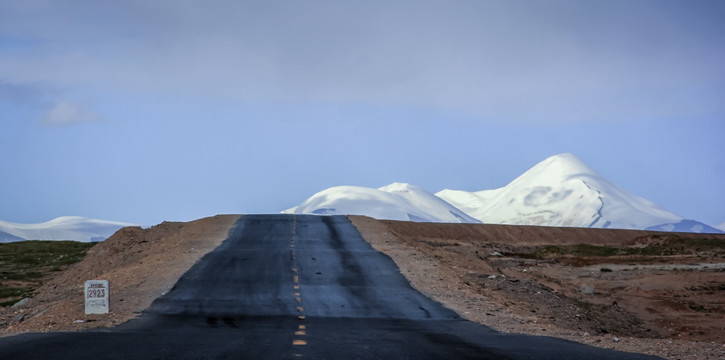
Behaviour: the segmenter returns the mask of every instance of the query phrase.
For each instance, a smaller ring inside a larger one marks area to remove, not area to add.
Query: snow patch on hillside
[[[480,222],[436,196],[417,186],[405,183],[394,183],[377,189],[357,186],[337,186],[318,192],[298,206],[286,210],[281,213],[298,214],[343,215],[364,215],[379,219],[425,222],[476,223]]]

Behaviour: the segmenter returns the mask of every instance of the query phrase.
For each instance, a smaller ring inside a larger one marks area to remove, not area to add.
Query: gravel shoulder
[[[350,216],[351,221],[374,248],[390,256],[415,288],[457,312],[463,317],[503,332],[559,337],[594,346],[649,354],[671,359],[725,359],[725,274],[721,268],[725,260],[725,248],[682,249],[683,256],[576,256],[557,254],[534,258],[529,255],[549,245],[565,247],[583,243],[600,246],[636,248],[656,247],[673,236],[696,244],[704,236],[696,234],[678,234],[623,230],[554,228],[527,226],[416,223],[380,220],[359,216]],[[714,239],[721,244],[725,236],[715,234]]]

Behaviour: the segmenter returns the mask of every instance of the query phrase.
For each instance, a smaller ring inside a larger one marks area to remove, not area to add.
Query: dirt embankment
[[[219,215],[186,223],[166,222],[147,229],[136,227],[123,228],[108,239],[90,249],[84,259],[45,283],[37,292],[36,296],[20,305],[0,310],[0,335],[24,332],[39,332],[83,329],[118,325],[136,317],[151,304],[154,299],[171,289],[181,275],[203,256],[222,243],[240,215]],[[110,280],[110,314],[98,315],[84,315],[84,281],[92,279]]]
[[[725,235],[667,233],[623,230],[494,225],[419,223],[375,220],[367,217],[351,216],[351,221],[374,247],[390,256],[413,286],[467,318],[501,331],[560,337],[596,346],[651,354],[671,359],[725,359]]]

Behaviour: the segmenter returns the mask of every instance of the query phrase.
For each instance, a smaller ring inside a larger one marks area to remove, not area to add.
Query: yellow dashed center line
[[[298,269],[296,265],[297,264],[295,250],[295,236],[293,236],[290,246],[292,253],[293,266],[291,269],[293,274],[294,290],[293,294],[297,303],[298,303],[297,310],[299,314],[297,319],[301,322],[305,320],[304,309],[301,305],[302,304],[302,300],[299,283]],[[300,323],[297,330],[294,333],[294,337],[303,337],[307,335],[306,330],[306,325]],[[295,338],[292,342],[292,346],[303,346],[307,345],[307,341],[299,338]],[[293,235],[296,235],[297,224],[296,217],[293,217],[294,220],[293,225]],[[298,357],[303,357],[302,353],[296,351],[293,356]]]

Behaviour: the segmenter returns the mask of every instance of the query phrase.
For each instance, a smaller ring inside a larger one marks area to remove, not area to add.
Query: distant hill
[[[119,222],[72,216],[64,216],[43,223],[33,224],[23,224],[0,221],[0,242],[9,242],[27,240],[69,240],[87,242],[103,241],[122,227],[133,226],[134,224]]]
[[[454,190],[444,190],[436,194],[473,217],[486,223],[530,225],[640,229],[667,223],[675,223],[685,219],[666,210],[647,200],[636,196],[607,180],[572,154],[562,154],[550,157],[539,163],[504,187],[498,189],[473,192]]]
[[[479,221],[473,218],[439,198],[419,187],[404,183],[395,183],[376,189],[354,186],[340,186],[329,188],[311,196],[300,205],[284,211],[282,213],[331,215],[336,214],[345,215],[349,214],[358,215],[365,215],[380,219],[427,222],[478,223]]]
[[[0,231],[0,243],[12,242],[25,240],[21,238],[2,231]]]
[[[612,183],[572,154],[564,153],[547,158],[502,188],[470,192],[466,191],[445,189],[434,195],[412,184],[396,183],[378,189],[350,186],[339,186],[320,191],[298,206],[282,212],[288,213],[365,215],[379,219],[404,220],[423,222],[480,222],[492,224],[531,225],[565,227],[633,229],[644,230],[722,233],[723,231],[698,221],[684,218],[671,212]]]
[[[725,222],[723,223],[722,223],[716,226],[715,227],[720,230],[725,232]]]
[[[683,220],[676,223],[671,223],[648,227],[644,230],[660,231],[677,232],[711,233],[719,233],[723,232],[722,230],[694,220]]]

